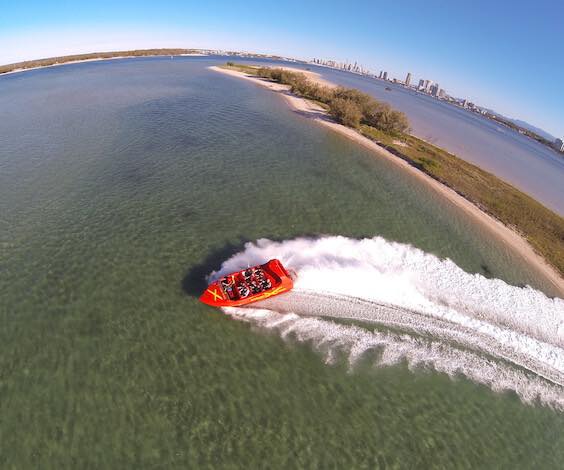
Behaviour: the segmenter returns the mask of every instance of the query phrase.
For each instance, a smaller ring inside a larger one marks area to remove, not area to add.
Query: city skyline
[[[564,135],[564,96],[555,77],[562,72],[560,44],[564,43],[564,32],[558,23],[564,6],[542,0],[532,8],[520,2],[493,5],[481,0],[469,5],[452,5],[436,0],[428,1],[423,9],[420,2],[407,1],[395,6],[361,2],[344,12],[337,2],[299,4],[293,0],[273,10],[270,5],[253,1],[240,4],[220,1],[204,6],[195,3],[165,0],[157,4],[144,1],[134,2],[127,0],[116,5],[107,0],[71,6],[63,0],[40,1],[30,0],[24,4],[14,2],[5,6],[0,22],[0,64],[74,53],[156,47],[178,47],[224,49],[277,54],[307,60],[314,57],[352,58],[372,71],[384,69],[393,77],[434,77],[451,96],[462,97],[515,119],[522,119],[558,137]]]
[[[467,98],[450,96],[440,84],[428,79],[420,78],[417,85],[411,84],[412,77],[412,73],[408,72],[404,80],[389,76],[387,71],[382,70],[377,74],[373,71],[369,70],[356,62],[347,61],[343,63],[332,60],[327,60],[315,58],[310,63],[318,65],[324,66],[364,75],[368,77],[375,78],[406,87],[411,89],[454,104],[498,121],[509,122],[513,121],[519,132],[531,132],[544,139],[551,141],[551,146],[562,153],[564,147],[558,142],[562,140],[554,136],[545,131],[539,132],[539,129],[532,125],[521,120],[516,119],[512,119],[485,106],[471,102]]]

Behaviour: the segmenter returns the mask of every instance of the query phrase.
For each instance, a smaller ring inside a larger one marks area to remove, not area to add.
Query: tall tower
[[[412,76],[411,73],[408,73],[406,77],[405,84],[406,86],[410,86]]]

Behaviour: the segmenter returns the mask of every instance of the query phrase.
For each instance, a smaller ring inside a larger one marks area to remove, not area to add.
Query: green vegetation
[[[54,57],[36,60],[27,61],[0,66],[0,74],[9,72],[15,70],[34,68],[85,60],[100,59],[108,59],[116,57],[132,57],[155,56],[165,56],[197,53],[200,51],[193,49],[147,49],[143,50],[118,51],[110,52],[99,52],[66,56],[62,57]]]
[[[429,143],[408,134],[409,126],[404,114],[394,110],[388,104],[379,102],[358,90],[340,87],[331,88],[313,83],[303,74],[280,69],[265,68],[236,64],[232,64],[229,68],[288,85],[298,95],[325,105],[325,109],[340,123],[357,129],[364,135],[415,167],[454,190],[484,211],[515,230],[528,240],[532,247],[564,276],[564,219],[525,194],[491,174]]]
[[[406,116],[402,113],[392,109],[388,104],[377,101],[369,95],[355,89],[340,87],[332,88],[314,83],[303,74],[284,70],[263,67],[256,69],[255,75],[284,84],[290,85],[292,92],[298,95],[327,105],[329,114],[339,122],[349,127],[358,128],[362,123],[393,134],[406,132],[409,127]]]
[[[275,68],[250,66],[228,62],[225,67],[284,84],[290,86],[291,91],[297,95],[321,104],[335,120],[347,126],[358,129],[362,123],[386,132],[399,135],[409,130],[408,120],[404,114],[391,108],[388,104],[377,101],[369,95],[355,89],[340,87],[333,88],[317,84],[310,80],[302,73]]]
[[[553,212],[532,198],[488,172],[412,135],[404,135],[399,138],[391,136],[368,126],[362,126],[361,133],[375,141],[391,152],[452,189],[506,225],[511,227],[525,237],[535,250],[564,276],[564,219]]]
[[[329,112],[337,121],[349,127],[358,128],[363,117],[362,111],[353,101],[340,97],[336,97],[331,101],[331,105]]]

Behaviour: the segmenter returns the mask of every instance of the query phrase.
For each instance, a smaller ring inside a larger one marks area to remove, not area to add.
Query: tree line
[[[329,114],[342,124],[354,128],[359,128],[362,123],[390,134],[400,134],[409,131],[409,123],[405,114],[393,109],[389,104],[378,101],[369,95],[356,89],[341,87],[332,88],[318,84],[308,79],[304,74],[285,70],[280,68],[261,67],[255,72],[258,76],[290,86],[292,92],[300,96],[320,102],[327,106]]]

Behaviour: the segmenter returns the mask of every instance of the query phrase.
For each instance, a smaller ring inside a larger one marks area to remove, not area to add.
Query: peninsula
[[[281,94],[293,109],[323,125],[359,143],[377,154],[394,162],[424,181],[518,252],[549,281],[553,284],[560,296],[564,296],[564,219],[548,209],[534,199],[493,175],[429,143],[410,135],[407,120],[403,114],[357,90],[338,87],[320,78],[317,73],[289,68],[271,68],[228,63],[220,67],[212,66],[212,70],[247,80]]]

